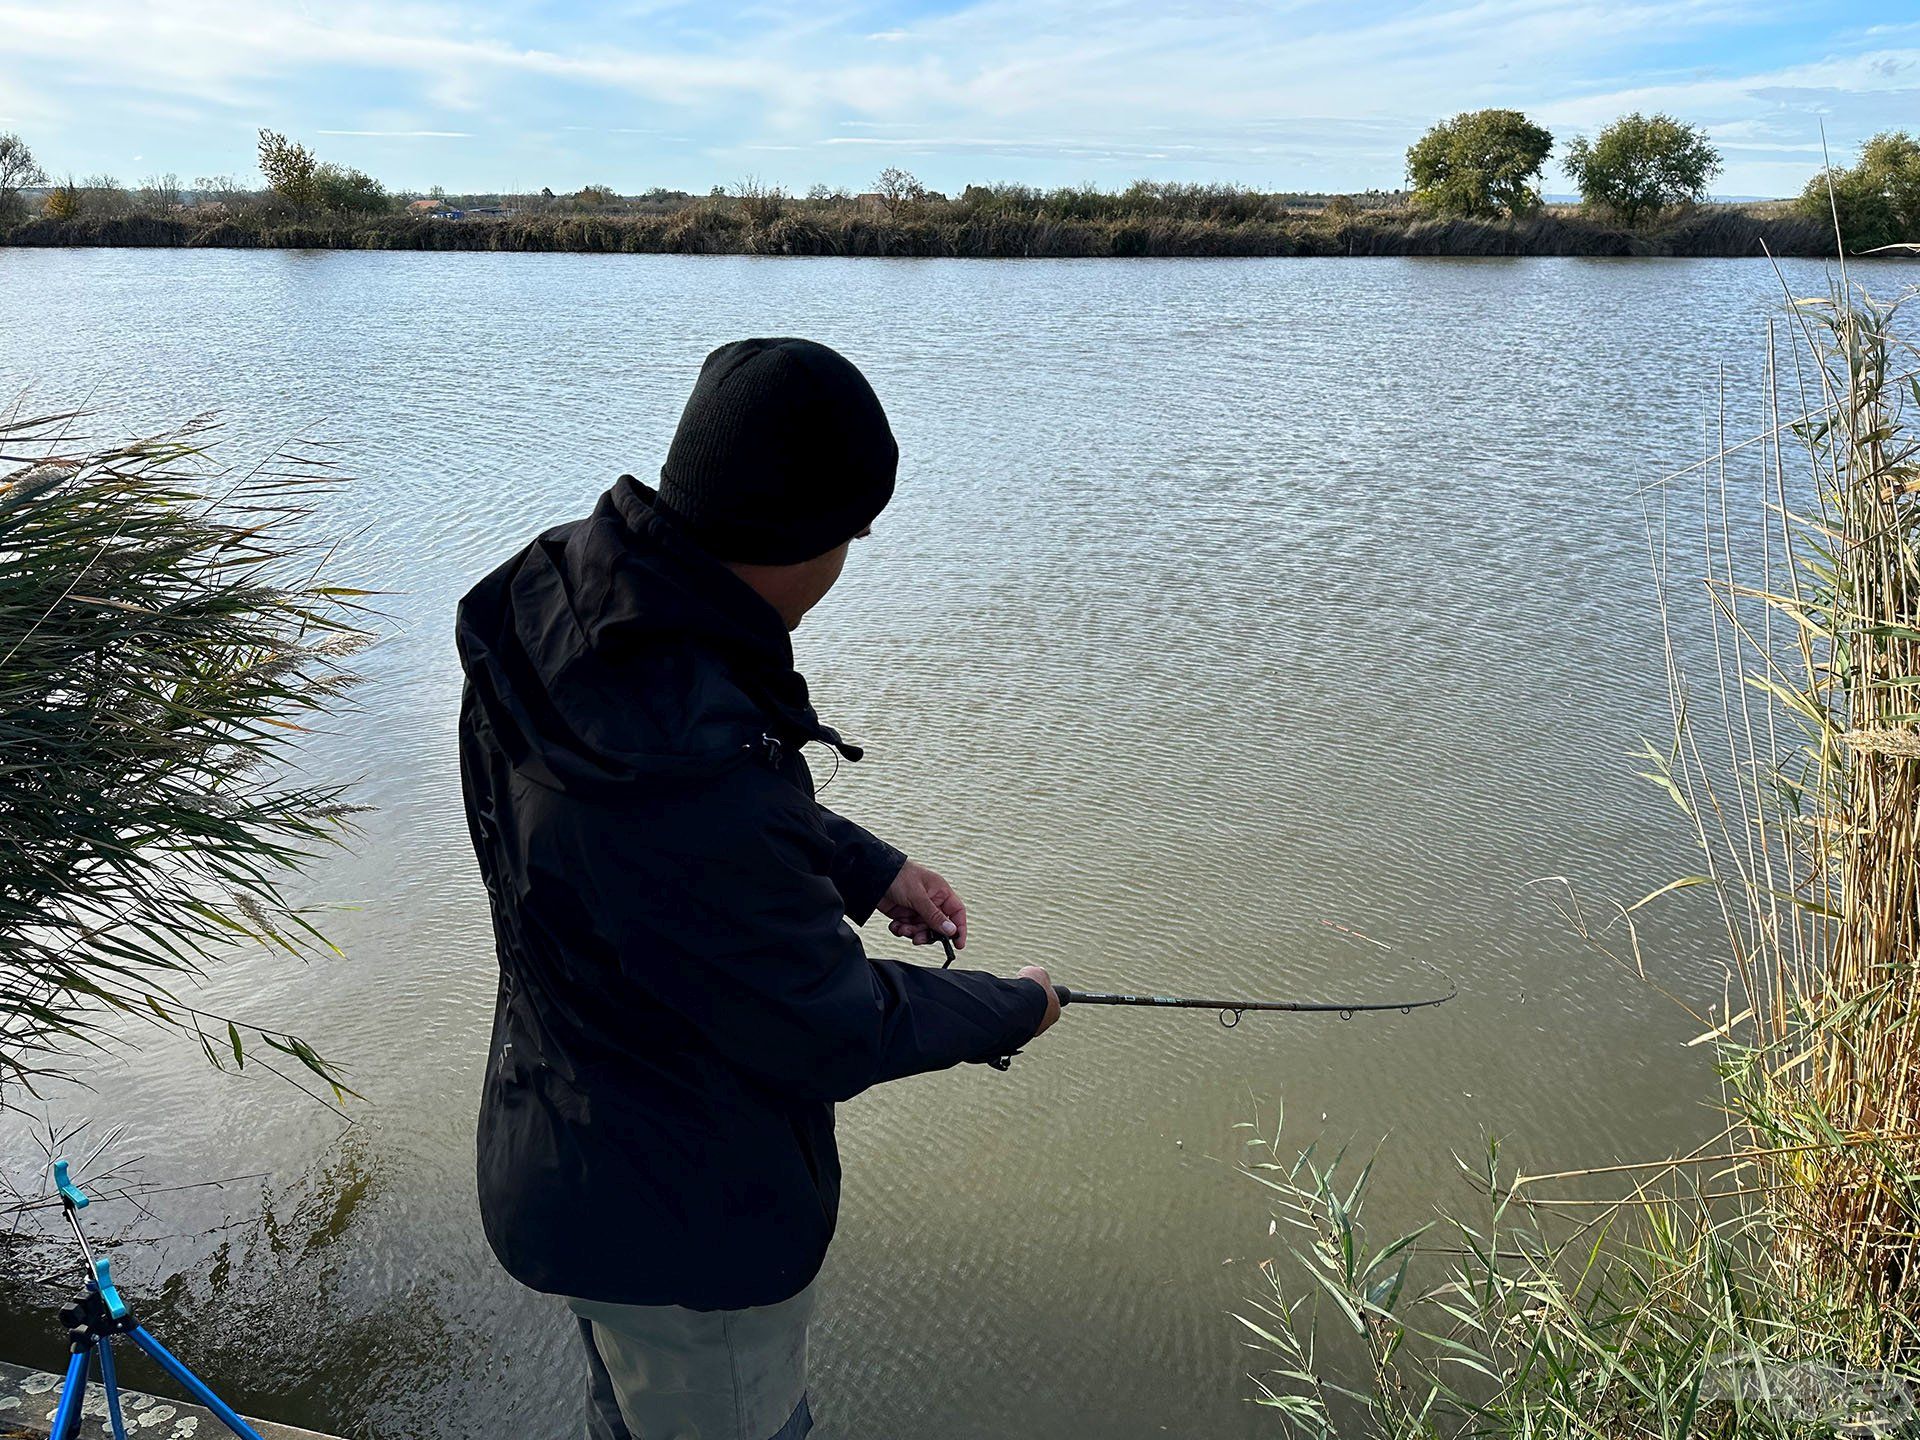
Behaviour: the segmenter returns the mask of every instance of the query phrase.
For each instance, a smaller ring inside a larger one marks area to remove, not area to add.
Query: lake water
[[[1781,308],[1780,280],[1764,262],[1558,260],[958,262],[325,253],[0,251],[0,402],[26,387],[29,409],[88,405],[112,435],[219,411],[236,461],[297,435],[324,435],[357,482],[326,502],[340,579],[390,591],[359,714],[313,745],[317,773],[361,777],[362,841],[305,884],[347,956],[307,968],[265,956],[220,971],[215,999],[303,1034],[352,1072],[351,1126],[255,1069],[229,1077],[146,1031],[0,1130],[0,1157],[17,1182],[35,1175],[38,1131],[83,1120],[150,1186],[253,1177],[88,1213],[127,1238],[115,1268],[175,1348],[257,1413],[360,1436],[570,1435],[580,1378],[563,1310],[499,1273],[479,1233],[470,1177],[473,1111],[495,981],[488,918],[464,831],[455,773],[452,608],[465,587],[544,525],[580,515],[621,470],[654,471],[703,354],[741,334],[801,333],[836,345],[866,369],[891,414],[903,455],[898,497],[796,644],[824,716],[871,749],[832,780],[827,799],[958,883],[974,921],[969,963],[1006,972],[1036,960],[1072,986],[1362,998],[1431,986],[1426,961],[1460,984],[1456,1003],[1403,1018],[1249,1018],[1229,1034],[1207,1014],[1076,1011],[1002,1075],[976,1067],[888,1086],[841,1109],[847,1191],[813,1352],[823,1437],[1234,1437],[1278,1433],[1245,1375],[1261,1365],[1230,1318],[1276,1246],[1234,1122],[1285,1108],[1291,1138],[1384,1144],[1379,1229],[1468,1198],[1451,1162],[1494,1133],[1532,1170],[1654,1156],[1710,1128],[1705,1062],[1674,1006],[1582,948],[1534,882],[1564,875],[1591,899],[1634,898],[1691,867],[1684,837],[1628,754],[1666,726],[1644,532],[1644,486],[1711,447],[1723,377],[1734,430],[1755,429],[1764,319]],[[1718,993],[1715,929],[1684,902],[1648,933],[1662,977],[1687,994]],[[0,1356],[51,1365],[61,1354],[39,1259],[0,1291]],[[1920,279],[1920,265],[1862,269],[1881,293]],[[1792,286],[1824,288],[1819,266],[1792,265]]]

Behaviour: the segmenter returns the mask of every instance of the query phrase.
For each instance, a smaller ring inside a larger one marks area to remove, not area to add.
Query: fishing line
[[[832,757],[832,769],[825,781],[819,783],[815,788],[815,796],[830,787],[840,772],[841,760],[840,752],[836,747],[829,745],[825,747]]]

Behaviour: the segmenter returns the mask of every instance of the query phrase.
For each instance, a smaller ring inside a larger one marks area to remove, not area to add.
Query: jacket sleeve
[[[836,848],[811,801],[769,772],[745,766],[681,804],[650,806],[645,824],[634,823],[616,807],[592,807],[593,821],[577,835],[578,851],[558,858],[576,917],[586,917],[625,984],[678,1015],[729,1061],[794,1095],[842,1101],[887,1080],[1008,1054],[1033,1036],[1046,1010],[1046,994],[1030,981],[870,959],[843,917],[844,899],[834,880]]]
[[[904,853],[873,836],[867,830],[821,806],[817,812],[833,849],[831,879],[843,902],[844,913],[856,924],[865,924],[906,859]]]

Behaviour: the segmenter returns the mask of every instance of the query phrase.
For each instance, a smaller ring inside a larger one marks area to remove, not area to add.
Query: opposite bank
[[[1650,228],[1628,229],[1578,215],[1548,213],[1520,221],[1442,220],[1394,212],[1231,223],[1157,218],[1070,219],[982,214],[946,217],[787,213],[761,222],[721,207],[696,207],[659,215],[605,216],[572,214],[453,220],[398,216],[254,222],[187,216],[36,218],[0,233],[0,244],[27,247],[177,247],[989,258],[1388,256],[1826,257],[1836,249],[1831,225],[1793,215],[1761,214],[1731,205],[1694,207]]]

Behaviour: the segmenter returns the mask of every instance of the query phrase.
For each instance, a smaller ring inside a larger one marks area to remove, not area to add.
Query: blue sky
[[[815,182],[865,189],[883,165],[902,165],[939,190],[978,180],[1117,185],[1138,177],[1220,180],[1278,189],[1347,190],[1400,184],[1405,149],[1434,118],[1482,105],[1523,108],[1564,140],[1632,109],[1663,109],[1706,127],[1727,156],[1719,194],[1795,193],[1818,165],[1820,123],[1839,158],[1880,128],[1920,129],[1920,0],[1771,4],[1764,0],[1277,0],[879,0],[770,6],[661,0],[595,5],[556,0],[464,5],[314,0],[0,0],[0,128],[22,132],[49,171],[137,180],[154,173],[253,175],[253,133],[271,126],[402,188],[570,190],[592,181],[630,192],[658,185],[702,191],[749,176],[802,191]],[[1547,190],[1569,188],[1551,163]]]

